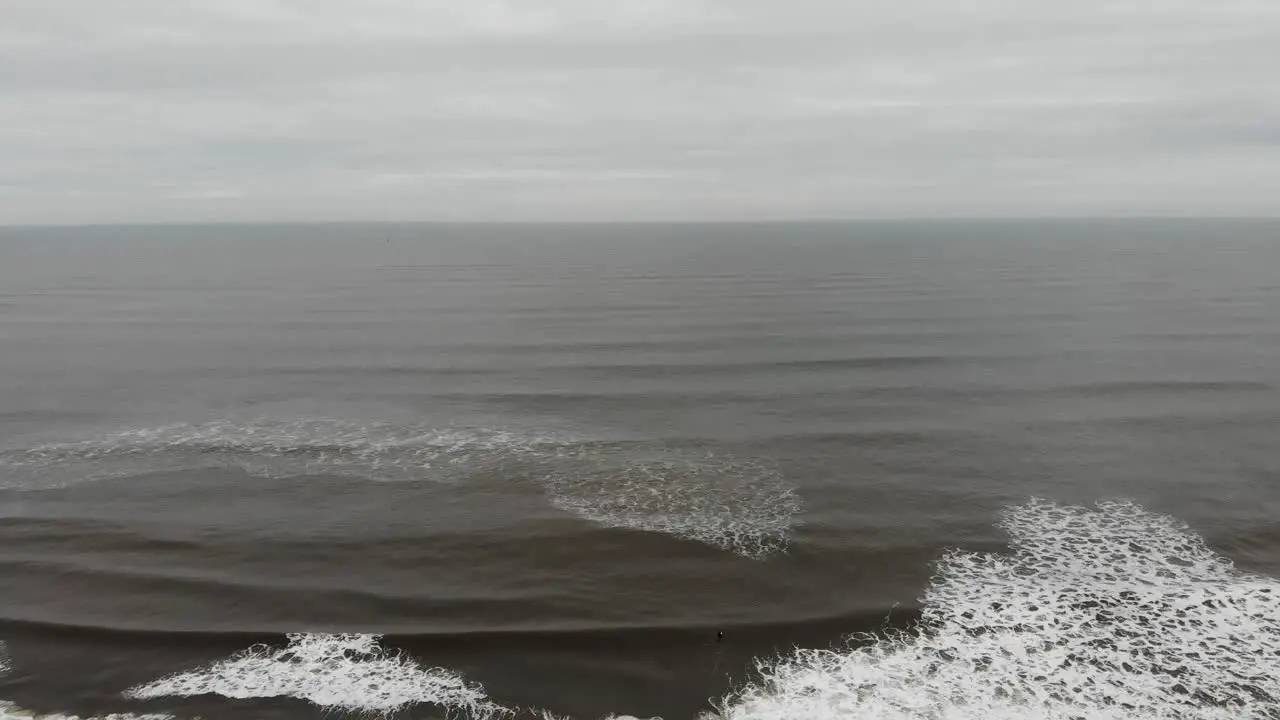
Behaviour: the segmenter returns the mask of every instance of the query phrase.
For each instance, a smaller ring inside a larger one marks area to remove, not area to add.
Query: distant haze
[[[1280,179],[1280,6],[1273,0],[1109,0],[996,2],[992,0],[635,0],[426,1],[422,0],[6,0],[0,13],[0,223],[329,220],[689,220],[982,215],[1275,215]]]

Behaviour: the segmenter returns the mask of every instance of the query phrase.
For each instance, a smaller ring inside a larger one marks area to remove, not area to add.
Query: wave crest
[[[204,669],[176,674],[128,690],[124,696],[136,699],[213,694],[231,698],[291,697],[304,699],[322,708],[390,714],[414,704],[427,703],[452,711],[462,711],[475,718],[490,718],[510,712],[488,700],[481,686],[466,682],[459,674],[443,668],[423,668],[404,655],[384,650],[379,644],[380,636],[363,634],[313,634],[297,633],[288,635],[288,647],[255,646]]]
[[[445,428],[321,419],[277,421],[186,423],[125,431],[76,442],[51,443],[0,452],[0,466],[9,471],[11,487],[54,487],[72,482],[103,479],[151,471],[216,466],[238,468],[257,476],[282,477],[329,472],[348,473],[374,480],[448,479],[461,468],[475,469],[512,456],[550,452],[567,441],[562,437],[484,428]]]
[[[551,502],[561,509],[603,526],[655,532],[697,541],[753,558],[762,558],[785,549],[795,516],[800,510],[800,499],[778,470],[761,463],[709,455],[689,457],[670,456],[621,462],[601,460],[572,472],[551,473],[544,480]]]
[[[1105,502],[1092,509],[1035,501],[1007,510],[1001,523],[1011,536],[1011,554],[948,552],[938,564],[935,579],[923,596],[923,619],[915,631],[862,640],[869,644],[845,650],[804,650],[774,663],[761,664],[762,681],[727,699],[717,716],[729,720],[868,717],[905,720],[1040,719],[1049,720],[1138,718],[1196,720],[1280,717],[1280,581],[1238,572],[1182,523],[1126,502]]]
[[[453,481],[484,475],[501,475],[505,480],[538,482],[552,505],[600,526],[655,532],[697,541],[758,559],[783,549],[801,503],[777,469],[753,461],[632,443],[589,441],[553,433],[534,433],[484,428],[447,428],[323,419],[179,424],[120,432],[77,442],[52,443],[0,451],[0,489],[32,490],[147,473],[211,467],[234,468],[258,477],[273,478],[337,473],[375,481]]]

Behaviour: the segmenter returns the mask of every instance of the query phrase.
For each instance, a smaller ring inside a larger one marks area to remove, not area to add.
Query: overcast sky
[[[1280,0],[450,0],[0,0],[0,223],[245,220],[621,220],[990,215],[1279,215],[1280,211]]]

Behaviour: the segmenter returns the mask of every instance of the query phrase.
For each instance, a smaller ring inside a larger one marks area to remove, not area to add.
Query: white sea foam
[[[672,452],[657,457],[597,456],[581,466],[571,466],[551,472],[543,479],[552,504],[580,517],[605,526],[661,533],[702,542],[752,558],[761,558],[784,549],[801,502],[778,470],[758,462],[709,455],[683,456]]]
[[[601,525],[654,532],[695,540],[757,559],[784,549],[800,502],[777,469],[755,461],[647,447],[587,441],[561,433],[478,428],[436,428],[408,423],[367,423],[328,419],[295,419],[188,423],[115,432],[72,442],[60,442],[0,450],[0,489],[35,490],[157,471],[174,471],[206,467],[231,467],[265,478],[329,473],[383,481],[414,480],[450,481],[499,472],[513,479],[540,478],[548,499],[559,508]]]
[[[0,676],[8,673],[11,668],[6,646],[4,642],[0,640]]]
[[[74,442],[49,443],[0,451],[0,482],[11,488],[40,488],[152,471],[204,467],[234,467],[259,476],[282,477],[316,473],[343,473],[379,480],[428,479],[446,480],[518,457],[552,450],[566,439],[560,436],[484,428],[436,428],[412,424],[366,423],[329,419],[299,419],[291,420],[221,421],[199,424],[178,424],[116,432]]]
[[[172,716],[160,714],[148,714],[114,713],[98,716],[82,718],[74,715],[56,713],[42,714],[37,713],[7,701],[0,701],[0,720],[172,720]]]
[[[546,710],[533,710],[532,714],[542,720],[574,720],[569,715],[557,715]],[[644,720],[634,715],[608,715],[599,720]],[[662,720],[662,717],[650,717],[645,720]]]
[[[379,636],[362,634],[291,634],[287,648],[255,646],[204,669],[176,674],[129,690],[124,695],[137,699],[214,694],[232,698],[293,697],[307,700],[323,708],[387,714],[424,702],[476,718],[492,718],[510,712],[488,700],[481,686],[467,682],[457,673],[446,669],[422,667],[403,654],[385,651],[379,644]]]
[[[848,718],[887,720],[1135,720],[1256,720],[1280,718],[1280,581],[1241,573],[1178,521],[1123,502],[1106,502],[1091,510],[1037,501],[1007,510],[1001,523],[1011,536],[1012,554],[947,552],[922,600],[926,608],[917,630],[879,639],[861,638],[861,646],[843,650],[806,650],[762,666],[763,680],[728,699],[717,716],[730,720],[829,720]]]

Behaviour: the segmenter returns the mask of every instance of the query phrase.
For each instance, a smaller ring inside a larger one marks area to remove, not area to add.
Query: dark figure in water
[[[719,643],[724,640],[725,634],[723,631],[717,631],[716,642]]]

